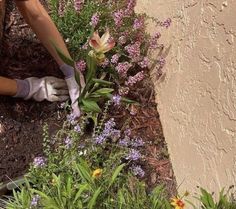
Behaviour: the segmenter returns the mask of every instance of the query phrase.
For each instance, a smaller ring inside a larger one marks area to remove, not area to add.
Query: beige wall
[[[167,44],[172,44],[171,50],[167,58],[167,64],[165,68],[166,74],[164,81],[155,81],[156,91],[156,99],[160,115],[174,170],[178,184],[183,183],[179,190],[183,191],[187,189],[193,192],[198,184],[212,191],[219,191],[220,188],[234,184],[236,185],[236,45],[235,41],[236,35],[236,0],[138,0],[138,11],[146,11],[150,16],[163,18],[171,17],[174,22],[170,30],[163,32],[162,41]],[[149,30],[153,30],[152,25]]]

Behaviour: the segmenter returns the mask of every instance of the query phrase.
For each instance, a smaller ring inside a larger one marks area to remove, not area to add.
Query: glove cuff
[[[17,93],[12,97],[19,98],[24,98],[28,96],[30,91],[30,85],[28,81],[26,80],[22,80],[16,79],[17,85]]]
[[[60,66],[60,70],[62,71],[65,76],[65,80],[66,79],[73,77],[75,73],[74,72],[74,68],[66,64],[64,64]]]

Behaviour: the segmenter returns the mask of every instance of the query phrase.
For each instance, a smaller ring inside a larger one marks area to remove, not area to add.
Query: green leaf
[[[109,186],[109,187],[113,184],[120,173],[122,169],[123,169],[126,164],[122,164],[118,166],[114,172],[110,181]]]
[[[82,102],[84,106],[86,109],[87,110],[93,112],[99,112],[97,113],[101,112],[101,110],[97,103],[94,101],[86,99],[82,99]]]
[[[85,185],[80,185],[79,189],[80,190],[76,193],[75,198],[73,202],[74,205],[78,199],[81,198],[81,194],[85,191],[88,190],[89,186],[88,184],[83,184]]]
[[[87,164],[84,160],[80,159],[79,160],[80,162],[77,166],[76,164],[76,168],[78,171],[80,176],[83,180],[84,181],[90,184],[90,185],[94,184],[93,178],[92,178],[90,169],[89,168]]]
[[[212,195],[202,188],[200,188],[202,195],[200,198],[204,206],[214,208],[215,205]]]
[[[93,78],[95,77],[97,64],[96,65],[96,60],[92,57],[88,55],[86,60],[87,62],[88,70],[85,72],[87,72],[86,75],[86,83],[90,82],[92,79]]]
[[[137,105],[138,102],[124,97],[122,97],[121,100],[122,101],[126,103],[131,104],[136,103]]]
[[[91,209],[93,209],[94,205],[95,207],[96,201],[99,195],[102,191],[101,187],[99,187],[95,192],[92,197],[88,204],[88,208]]]
[[[74,67],[74,61],[70,58],[65,55],[60,48],[57,47],[54,41],[51,40],[51,42],[57,53],[64,62],[65,63],[73,67]]]
[[[121,191],[120,189],[118,192],[118,198],[119,202],[118,200],[119,208],[120,209],[122,209],[125,204],[125,199],[123,193],[122,189]]]
[[[115,83],[111,82],[105,80],[92,78],[94,79],[91,80],[95,83],[97,83],[103,85],[112,85]]]
[[[111,88],[102,88],[100,89],[99,89],[94,92],[95,94],[104,95],[109,94],[115,90]]]

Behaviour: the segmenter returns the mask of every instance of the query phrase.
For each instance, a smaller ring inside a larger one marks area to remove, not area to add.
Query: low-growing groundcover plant
[[[73,114],[69,114],[62,127],[54,137],[48,135],[48,126],[44,127],[43,143],[44,151],[42,155],[35,158],[25,178],[26,183],[15,190],[12,197],[2,201],[7,209],[27,209],[31,208],[62,209],[167,209],[180,209],[187,208],[187,193],[180,197],[168,198],[163,187],[159,186],[150,192],[145,183],[140,180],[146,174],[141,165],[142,159],[142,148],[144,141],[139,137],[131,136],[131,130],[125,126],[118,128],[115,118],[108,117],[108,110],[114,108],[125,108],[129,105],[140,105],[130,97],[136,85],[149,75],[149,70],[154,70],[158,79],[166,60],[162,56],[164,46],[158,42],[161,35],[159,31],[154,34],[148,34],[145,29],[147,20],[153,21],[159,30],[170,27],[171,19],[160,21],[149,17],[145,14],[135,14],[134,9],[136,0],[51,0],[50,3],[52,16],[65,39],[71,52],[73,59],[64,56],[60,49],[54,44],[58,53],[65,62],[76,69],[76,79],[80,87],[80,96],[77,103],[81,109],[81,118],[75,118]],[[211,209],[235,208],[235,203],[228,198],[227,193],[221,192],[219,203],[214,201],[211,194],[202,189],[202,194],[200,198],[201,206],[194,208]],[[159,51],[159,55],[154,59],[150,56],[154,50]],[[91,131],[87,129],[92,119],[94,126]]]

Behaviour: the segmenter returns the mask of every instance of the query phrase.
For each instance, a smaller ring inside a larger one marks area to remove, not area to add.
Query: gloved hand
[[[75,117],[80,117],[81,113],[80,109],[78,105],[78,99],[80,95],[80,88],[75,79],[75,77],[74,68],[66,64],[62,64],[64,65],[60,66],[61,71],[63,72],[65,76],[65,80],[67,84],[71,101],[72,113]]]
[[[16,80],[17,82],[17,94],[13,97],[20,97],[26,100],[31,99],[33,99],[37,101],[43,101],[44,99],[50,101],[50,102],[63,101],[67,100],[69,98],[68,93],[68,91],[66,83],[63,79],[61,79],[54,77],[49,77],[38,78],[36,77],[31,77],[24,80]]]

